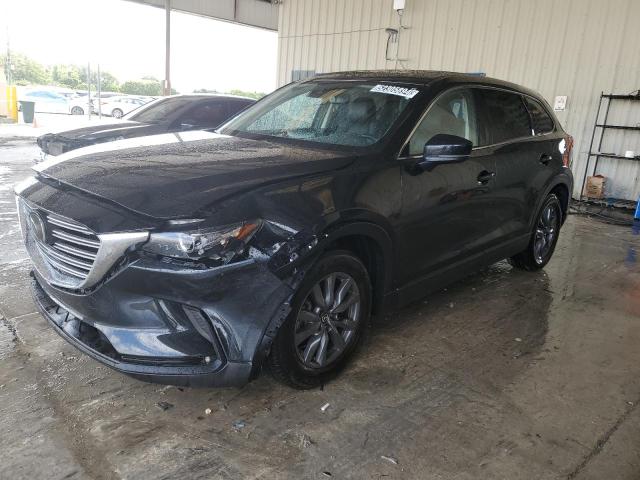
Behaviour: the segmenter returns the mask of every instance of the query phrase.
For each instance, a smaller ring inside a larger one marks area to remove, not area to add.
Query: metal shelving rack
[[[608,153],[604,153],[600,151],[602,146],[604,135],[607,129],[615,130],[640,131],[640,126],[618,125],[607,124],[607,120],[609,115],[611,105],[614,100],[631,101],[636,101],[640,102],[640,90],[634,95],[630,94],[626,95],[601,93],[600,99],[595,120],[584,174],[580,191],[580,201],[584,196],[584,190],[590,163],[591,163],[591,158],[595,157],[592,175],[596,174],[598,163],[600,158],[607,158],[620,159],[634,161],[640,161],[639,157],[630,158],[623,155]],[[598,123],[603,104],[606,100],[605,114],[602,123]],[[593,149],[596,132],[600,128],[597,151]]]

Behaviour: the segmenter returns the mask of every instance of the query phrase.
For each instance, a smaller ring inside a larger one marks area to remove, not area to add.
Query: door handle
[[[553,159],[551,155],[547,154],[542,154],[540,157],[539,162],[544,165],[548,165],[552,160]]]
[[[491,179],[495,177],[496,173],[485,170],[478,175],[477,180],[479,184],[484,184],[488,183]]]

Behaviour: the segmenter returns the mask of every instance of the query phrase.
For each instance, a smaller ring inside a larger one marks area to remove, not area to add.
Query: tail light
[[[564,167],[569,167],[571,159],[571,155],[572,149],[574,142],[573,136],[567,134],[561,142],[560,145],[560,151],[562,154],[562,159]]]

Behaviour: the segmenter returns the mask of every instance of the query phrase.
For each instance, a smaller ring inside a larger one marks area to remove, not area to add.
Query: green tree
[[[146,77],[141,80],[130,80],[123,83],[120,87],[120,91],[123,93],[137,95],[158,96],[162,95],[162,85],[160,81],[151,77]]]
[[[139,80],[131,80],[121,83],[120,90],[123,93],[135,95],[160,96],[163,94],[163,82],[153,77],[146,76]],[[177,94],[178,92],[173,88],[171,88],[171,94]]]
[[[100,71],[101,83],[101,91],[117,92],[120,91],[120,85],[118,79],[110,73],[106,71]],[[78,72],[80,82],[77,88],[86,89],[87,87],[87,66],[69,66],[75,68]],[[96,92],[98,83],[97,72],[97,68],[93,67],[91,69],[91,90]]]
[[[108,72],[101,72],[101,91],[116,92],[120,91],[120,85],[118,79],[113,75]],[[96,86],[97,84],[97,77],[96,79]]]
[[[54,83],[58,85],[74,89],[79,89],[84,87],[87,85],[83,81],[81,75],[81,69],[75,65],[54,65],[51,69],[51,76]]]
[[[80,66],[71,64],[59,65],[54,65],[49,68],[20,53],[12,53],[11,58],[12,67],[11,71],[14,84],[21,85],[39,84],[44,85],[53,85],[76,89],[86,89],[88,80],[90,81],[91,90],[95,92],[97,88],[97,68],[91,67],[91,78],[88,79],[87,65]],[[140,95],[157,96],[162,94],[162,82],[156,78],[148,76],[138,80],[127,81],[121,85],[116,77],[107,71],[101,71],[101,91],[118,92]],[[0,67],[8,71],[9,67],[5,55],[0,55]],[[171,89],[171,93],[177,93],[175,89]]]
[[[20,85],[35,84],[41,84],[45,85],[51,83],[51,72],[43,65],[22,54],[16,53],[11,53],[12,74],[13,82]],[[0,62],[2,65],[6,65],[6,56],[2,55],[0,58]]]

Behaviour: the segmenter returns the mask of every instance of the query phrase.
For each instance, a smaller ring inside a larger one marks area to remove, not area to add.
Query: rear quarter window
[[[530,112],[534,131],[536,135],[540,135],[550,133],[554,128],[554,124],[553,120],[541,103],[529,97],[525,97],[525,101]]]
[[[527,137],[532,135],[532,129],[529,115],[522,98],[519,94],[500,90],[488,89],[478,89],[478,95],[480,99],[480,104],[483,111],[483,118],[487,126],[489,144],[495,144],[519,138]]]

